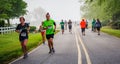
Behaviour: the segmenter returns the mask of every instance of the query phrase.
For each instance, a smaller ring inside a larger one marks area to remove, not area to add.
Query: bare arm
[[[27,28],[27,33],[29,33],[30,27]]]
[[[55,27],[54,31],[55,33],[56,27],[56,23],[54,21],[54,29]]]
[[[14,30],[18,33],[20,33],[20,30]]]

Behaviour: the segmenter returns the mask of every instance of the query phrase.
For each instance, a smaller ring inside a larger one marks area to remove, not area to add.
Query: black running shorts
[[[82,32],[85,32],[85,28],[81,28]]]
[[[46,37],[47,39],[54,38],[54,34],[48,34],[50,35],[46,35]]]

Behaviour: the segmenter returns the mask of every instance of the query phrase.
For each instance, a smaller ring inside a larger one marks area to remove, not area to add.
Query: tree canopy
[[[4,20],[8,20],[8,24],[9,23],[9,19],[12,19],[20,16],[26,14],[27,9],[26,11],[27,3],[22,0],[0,0],[0,19]]]
[[[110,19],[114,21],[115,21],[120,19],[120,0],[84,0],[84,5],[80,8],[83,12],[83,15],[82,16],[89,19],[98,18],[102,20],[110,20]]]

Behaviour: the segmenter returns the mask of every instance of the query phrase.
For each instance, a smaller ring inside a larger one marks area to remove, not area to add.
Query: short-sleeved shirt
[[[23,26],[20,24],[17,25],[19,26],[15,27],[17,28],[15,29],[20,31],[20,35],[18,36],[23,37],[28,37],[28,34],[27,29],[29,26],[26,22],[24,26]]]
[[[93,20],[92,23],[93,28],[94,27],[96,22],[96,20]]]
[[[64,22],[60,22],[60,25],[63,26],[64,26]]]
[[[54,34],[54,31],[55,27],[54,29],[55,21],[51,19],[49,20],[45,20],[43,24],[43,27],[46,28],[47,28],[46,31],[46,35]]]
[[[81,21],[80,24],[81,28],[86,28],[86,22],[85,21]]]
[[[68,24],[70,26],[72,26],[72,22],[69,21]]]

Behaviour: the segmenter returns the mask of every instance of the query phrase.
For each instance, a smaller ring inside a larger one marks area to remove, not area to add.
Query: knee
[[[27,46],[23,43],[20,45],[23,47]]]
[[[48,40],[51,44],[53,42],[53,38],[51,38]]]

